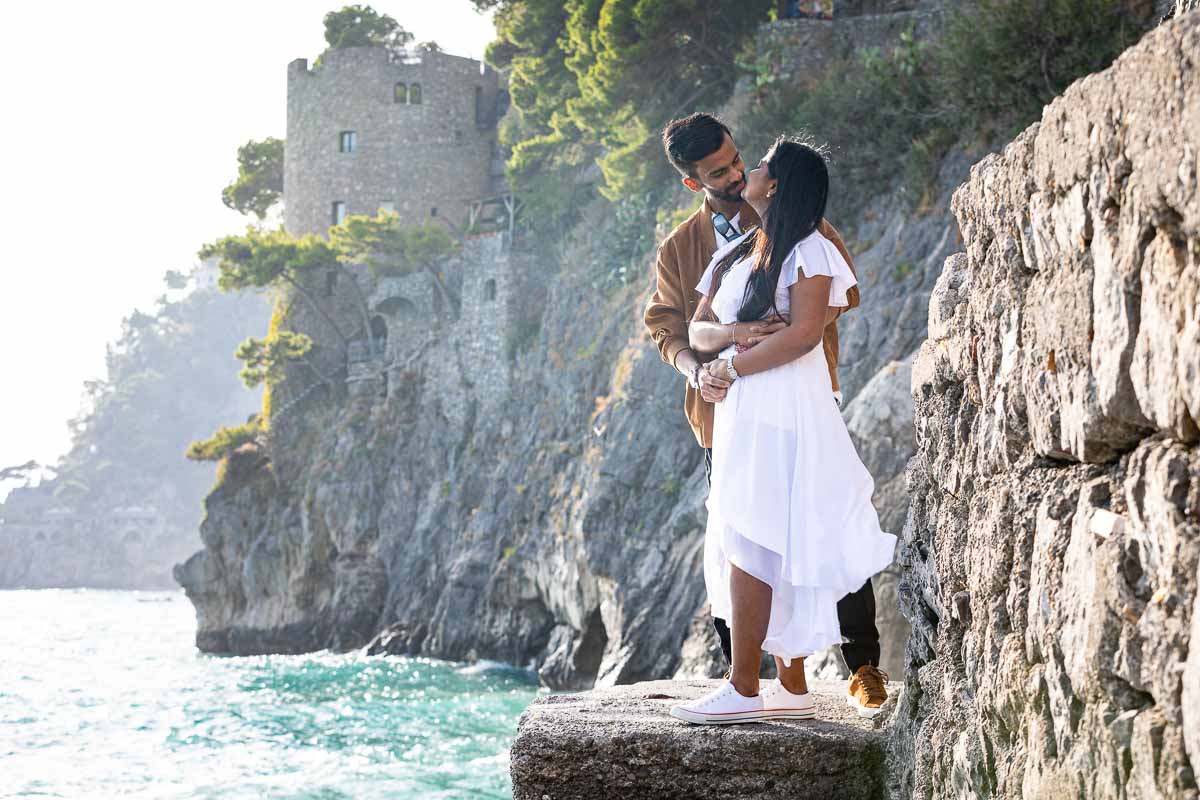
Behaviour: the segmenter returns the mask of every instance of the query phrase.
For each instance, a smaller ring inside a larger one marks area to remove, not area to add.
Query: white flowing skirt
[[[872,501],[874,481],[856,453],[834,397],[823,349],[819,346],[801,358],[777,368],[738,379],[731,386],[724,401],[716,404],[704,572],[712,616],[732,622],[730,567],[731,563],[772,587],[769,627],[762,648],[790,665],[792,658],[804,657],[842,641],[835,604],[891,563],[897,537],[882,531]]]

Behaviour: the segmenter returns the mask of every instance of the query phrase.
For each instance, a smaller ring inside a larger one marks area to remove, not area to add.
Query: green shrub
[[[1042,108],[1080,77],[1104,69],[1125,49],[1138,40],[1155,22],[1153,11],[1135,12],[1127,0],[976,0],[953,11],[937,50],[938,101],[945,124],[976,130],[988,127],[1008,139],[1041,116]]]
[[[210,439],[192,443],[187,450],[186,455],[188,459],[200,461],[219,461],[244,444],[255,441],[261,430],[260,419],[256,414],[252,419],[245,424],[233,427],[221,427]]]
[[[834,62],[811,84],[774,82],[753,104],[739,139],[748,161],[756,160],[778,133],[801,131],[816,142],[831,144],[832,205],[839,215],[854,216],[868,200],[899,180],[914,207],[926,206],[941,157],[957,141],[1008,139],[1040,117],[1044,106],[1078,78],[1105,68],[1155,22],[1152,14],[1136,14],[1124,0],[976,0],[949,11],[941,36],[921,42],[909,30],[891,50],[866,49],[845,60]]]

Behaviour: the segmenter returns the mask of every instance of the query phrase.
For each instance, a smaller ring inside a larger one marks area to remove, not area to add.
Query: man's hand
[[[751,322],[735,323],[733,327],[733,339],[735,344],[746,346],[754,346],[772,334],[787,327],[789,320],[781,315],[770,318]]]
[[[700,393],[702,398],[707,402],[713,403],[723,401],[725,397],[730,382],[711,374],[706,367],[700,371],[699,375],[700,379]]]

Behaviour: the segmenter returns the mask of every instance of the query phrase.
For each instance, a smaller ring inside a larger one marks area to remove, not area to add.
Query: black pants
[[[880,656],[879,634],[875,622],[876,608],[872,582],[869,578],[862,587],[839,600],[837,607],[839,622],[842,634],[848,640],[841,645],[842,656],[851,673],[868,664],[878,667]],[[726,621],[713,616],[713,625],[719,637],[722,650],[728,663],[732,664],[730,632]],[[710,448],[704,448],[706,475],[711,486],[712,453]]]

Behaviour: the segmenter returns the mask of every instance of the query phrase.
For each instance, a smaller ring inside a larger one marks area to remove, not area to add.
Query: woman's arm
[[[830,309],[828,305],[832,277],[820,275],[809,278],[802,277],[789,288],[791,305],[790,322],[786,327],[770,335],[752,349],[739,353],[732,359],[734,368],[740,376],[758,373],[780,366],[802,357],[821,343]],[[728,379],[729,375],[724,359],[710,365],[714,375]]]
[[[701,297],[688,329],[690,347],[693,351],[705,353],[719,352],[735,342],[739,344],[755,344],[772,334],[785,328],[787,323],[778,319],[726,324],[715,321],[712,314],[710,298],[706,295]]]

